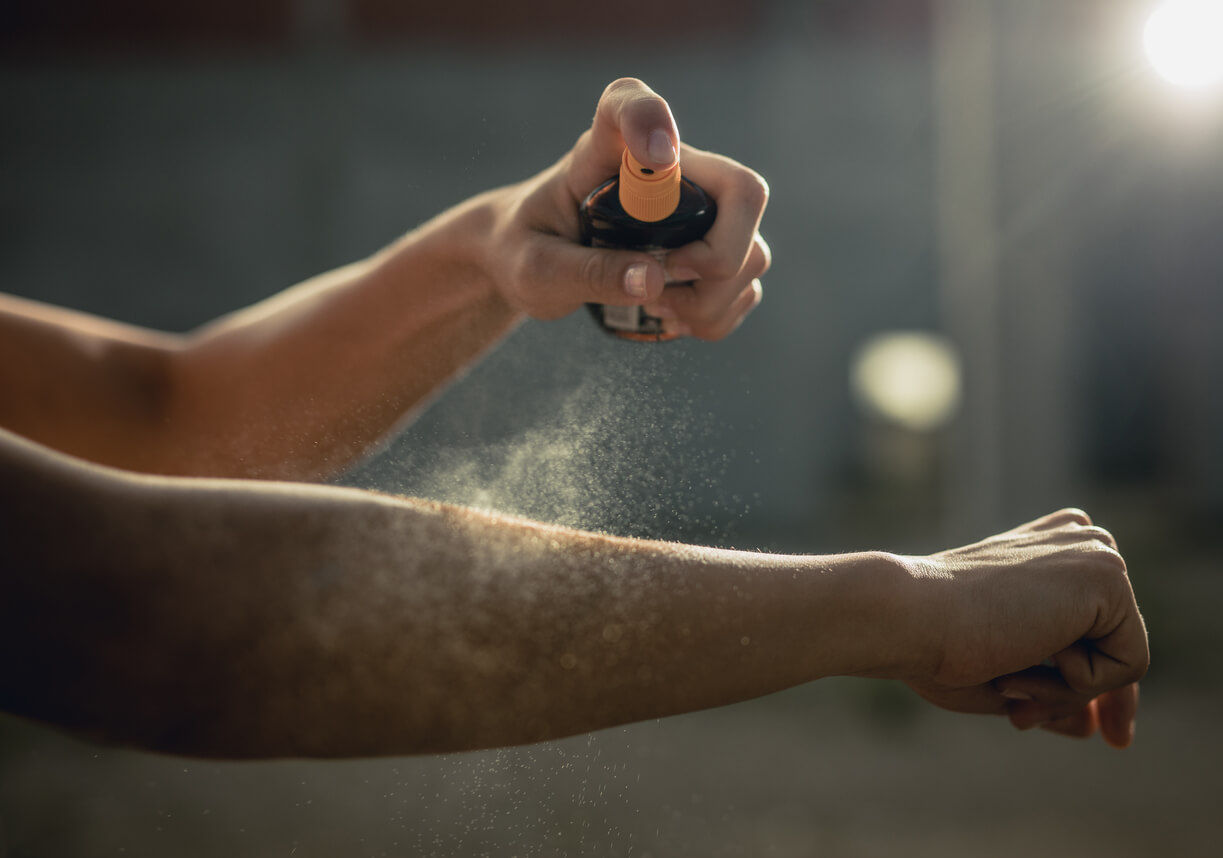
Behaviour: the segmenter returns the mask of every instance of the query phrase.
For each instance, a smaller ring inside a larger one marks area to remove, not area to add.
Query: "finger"
[[[1081,527],[1080,534],[1085,537],[1091,538],[1101,542],[1115,551],[1119,550],[1119,546],[1113,534],[1106,529],[1095,525]]]
[[[1095,701],[1091,701],[1071,715],[1051,721],[1041,725],[1041,729],[1069,737],[1086,739],[1094,735],[1098,726],[1098,716]]]
[[[1137,679],[1144,671],[1147,663],[1145,630],[1134,634],[1119,629],[1111,638],[1103,641],[1082,640],[1053,655],[1054,667],[1038,666],[994,680],[993,686],[1011,701],[1010,712],[1013,724],[1023,729],[1048,723],[1069,716],[1097,696],[1102,698],[1105,737],[1111,743],[1123,748],[1129,740],[1137,707]],[[1114,652],[1125,652],[1128,647],[1141,653],[1118,658]]]
[[[1084,526],[1076,524],[1070,524],[1049,532],[1045,539],[1048,544],[1066,544],[1085,543],[1091,540],[1096,541],[1115,551],[1119,549],[1118,543],[1113,535],[1107,529],[1093,525]]]
[[[1095,625],[1086,631],[1083,639],[1067,647],[1053,656],[1053,661],[1069,686],[1078,692],[1091,697],[1137,682],[1145,673],[1149,664],[1149,651],[1146,631],[1130,592],[1129,597],[1130,604],[1122,606],[1114,612],[1099,612]],[[1123,563],[1115,553],[1102,548],[1090,556],[1117,557],[1118,562]]]
[[[715,341],[723,339],[735,331],[742,323],[747,316],[762,300],[762,285],[757,278],[751,282],[725,311],[720,318],[697,327],[690,327],[687,334],[706,341]]]
[[[662,293],[665,278],[662,266],[650,255],[632,251],[586,248],[560,237],[542,235],[524,244],[513,279],[517,283],[531,284],[530,292],[521,296],[522,303],[529,314],[536,318],[555,318],[566,314],[586,302],[623,306],[639,305],[656,300]]]
[[[703,239],[671,252],[671,266],[691,269],[699,273],[702,279],[725,280],[733,278],[745,265],[755,245],[759,225],[768,201],[769,193],[768,185],[759,174],[728,158],[685,145],[683,149],[683,174],[706,190],[717,201],[718,211],[713,225]]]
[[[1030,668],[1000,677],[994,680],[992,685],[1007,698],[1014,701],[1036,701],[1040,703],[1054,703],[1073,698],[1080,703],[1085,703],[1091,696],[1077,693],[1071,688],[1055,666],[1037,665]]]
[[[760,277],[771,268],[772,255],[770,246],[760,233],[756,232],[752,237],[748,250],[748,255],[732,276],[746,273],[751,277]],[[683,282],[711,279],[703,276],[701,272],[694,270],[685,263],[685,258],[691,255],[692,251],[681,252],[684,248],[668,251],[667,264],[668,273],[673,280]]]
[[[1037,666],[995,680],[992,684],[1008,702],[1007,707],[1011,722],[1018,729],[1029,729],[1063,721],[1075,717],[1090,701],[1091,697],[1080,693],[1071,688],[1054,667]]]
[[[759,279],[751,281],[717,317],[708,319],[694,325],[679,315],[669,305],[658,303],[645,307],[646,312],[663,320],[666,333],[674,337],[695,337],[709,342],[723,339],[736,330],[746,317],[762,300],[763,288]],[[668,286],[664,293],[664,299],[671,290],[693,292],[692,286]]]
[[[1017,729],[1024,730],[1051,725],[1068,724],[1086,708],[1090,701],[1077,696],[1071,699],[1055,703],[1020,702],[1012,701],[1008,706],[1008,715],[1012,723]]]
[[[762,293],[758,279],[770,266],[770,251],[763,238],[757,235],[745,267],[733,278],[722,281],[697,280],[690,285],[678,284],[667,287],[656,306],[661,312],[653,313],[661,318],[675,318],[694,330],[720,328],[734,309],[750,310],[758,303]],[[672,276],[682,276],[682,269],[678,270],[669,258],[668,266]],[[741,307],[751,299],[746,309]]]
[[[1109,745],[1118,748],[1128,747],[1133,742],[1139,698],[1139,688],[1137,682],[1102,695],[1097,700],[1099,720],[1102,736]]]
[[[570,190],[575,199],[581,200],[593,189],[618,173],[623,151],[626,146],[641,163],[659,169],[668,167],[676,161],[680,147],[679,133],[667,102],[644,83],[636,78],[621,78],[608,85],[598,103],[591,128],[582,135],[571,154],[567,175]]]
[[[1020,526],[1017,530],[1052,530],[1064,527],[1070,524],[1082,526],[1091,526],[1093,522],[1089,515],[1083,510],[1076,508],[1065,508],[1046,515]]]

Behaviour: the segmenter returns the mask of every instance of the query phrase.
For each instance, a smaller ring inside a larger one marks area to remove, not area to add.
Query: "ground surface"
[[[927,710],[898,688],[838,679],[750,704],[522,749],[447,757],[346,762],[205,763],[99,748],[7,719],[0,726],[0,854],[7,858],[98,856],[509,856],[513,855],[752,856],[1083,856],[1214,855],[1223,831],[1223,739],[1217,730],[1216,695],[1148,690],[1135,746],[1126,752],[1038,733],[1018,734],[1000,720],[967,718]]]

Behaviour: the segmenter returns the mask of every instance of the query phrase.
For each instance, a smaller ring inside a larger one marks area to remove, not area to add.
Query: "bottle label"
[[[602,319],[605,326],[614,330],[641,333],[654,332],[643,326],[653,318],[645,314],[641,306],[616,306],[604,304],[602,308]]]

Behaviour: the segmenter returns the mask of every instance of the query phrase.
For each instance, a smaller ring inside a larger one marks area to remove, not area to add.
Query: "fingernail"
[[[665,327],[666,333],[679,337],[685,337],[690,336],[692,332],[689,326],[681,322],[669,322]]]
[[[638,262],[630,265],[626,270],[624,276],[624,289],[627,294],[636,298],[646,297],[647,291],[647,281],[648,267],[646,263]]]
[[[681,283],[691,282],[700,279],[699,273],[692,269],[687,267],[678,267],[667,272],[672,282]]]
[[[663,304],[652,304],[647,305],[643,308],[647,314],[656,318],[667,320],[677,318],[675,311],[668,306]]]
[[[1029,701],[1033,700],[1033,697],[1025,692],[1017,689],[1011,689],[1007,688],[1000,691],[1001,696],[1010,700],[1019,701]]]
[[[672,164],[676,159],[676,152],[670,136],[667,132],[661,129],[657,129],[650,133],[647,150],[650,157],[656,164],[667,165]]]

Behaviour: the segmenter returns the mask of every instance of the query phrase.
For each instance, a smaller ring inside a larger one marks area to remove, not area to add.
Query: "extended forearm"
[[[900,604],[906,572],[885,554],[817,558],[771,556],[611,538],[431,504],[348,491],[275,484],[120,479],[96,472],[72,504],[50,513],[30,505],[20,535],[19,564],[7,581],[5,651],[11,654],[54,629],[49,646],[4,667],[4,705],[12,710],[126,743],[181,753],[223,756],[327,756],[431,752],[528,742],[743,700],[830,674],[895,673],[904,654]],[[47,540],[58,527],[74,528],[72,542]]]
[[[484,272],[478,248],[490,216],[481,197],[445,213],[366,261],[316,278],[206,327],[190,338],[175,360],[175,395],[170,420],[175,438],[189,438],[189,464],[173,473],[303,479],[334,473],[368,451],[413,411],[507,333],[520,317],[501,298]]]
[[[492,286],[482,248],[493,192],[450,210],[369,259],[316,277],[185,336],[173,336],[0,295],[0,425],[63,451],[99,463],[144,472],[181,475],[309,479],[335,473],[366,452],[510,330],[519,318]]]

